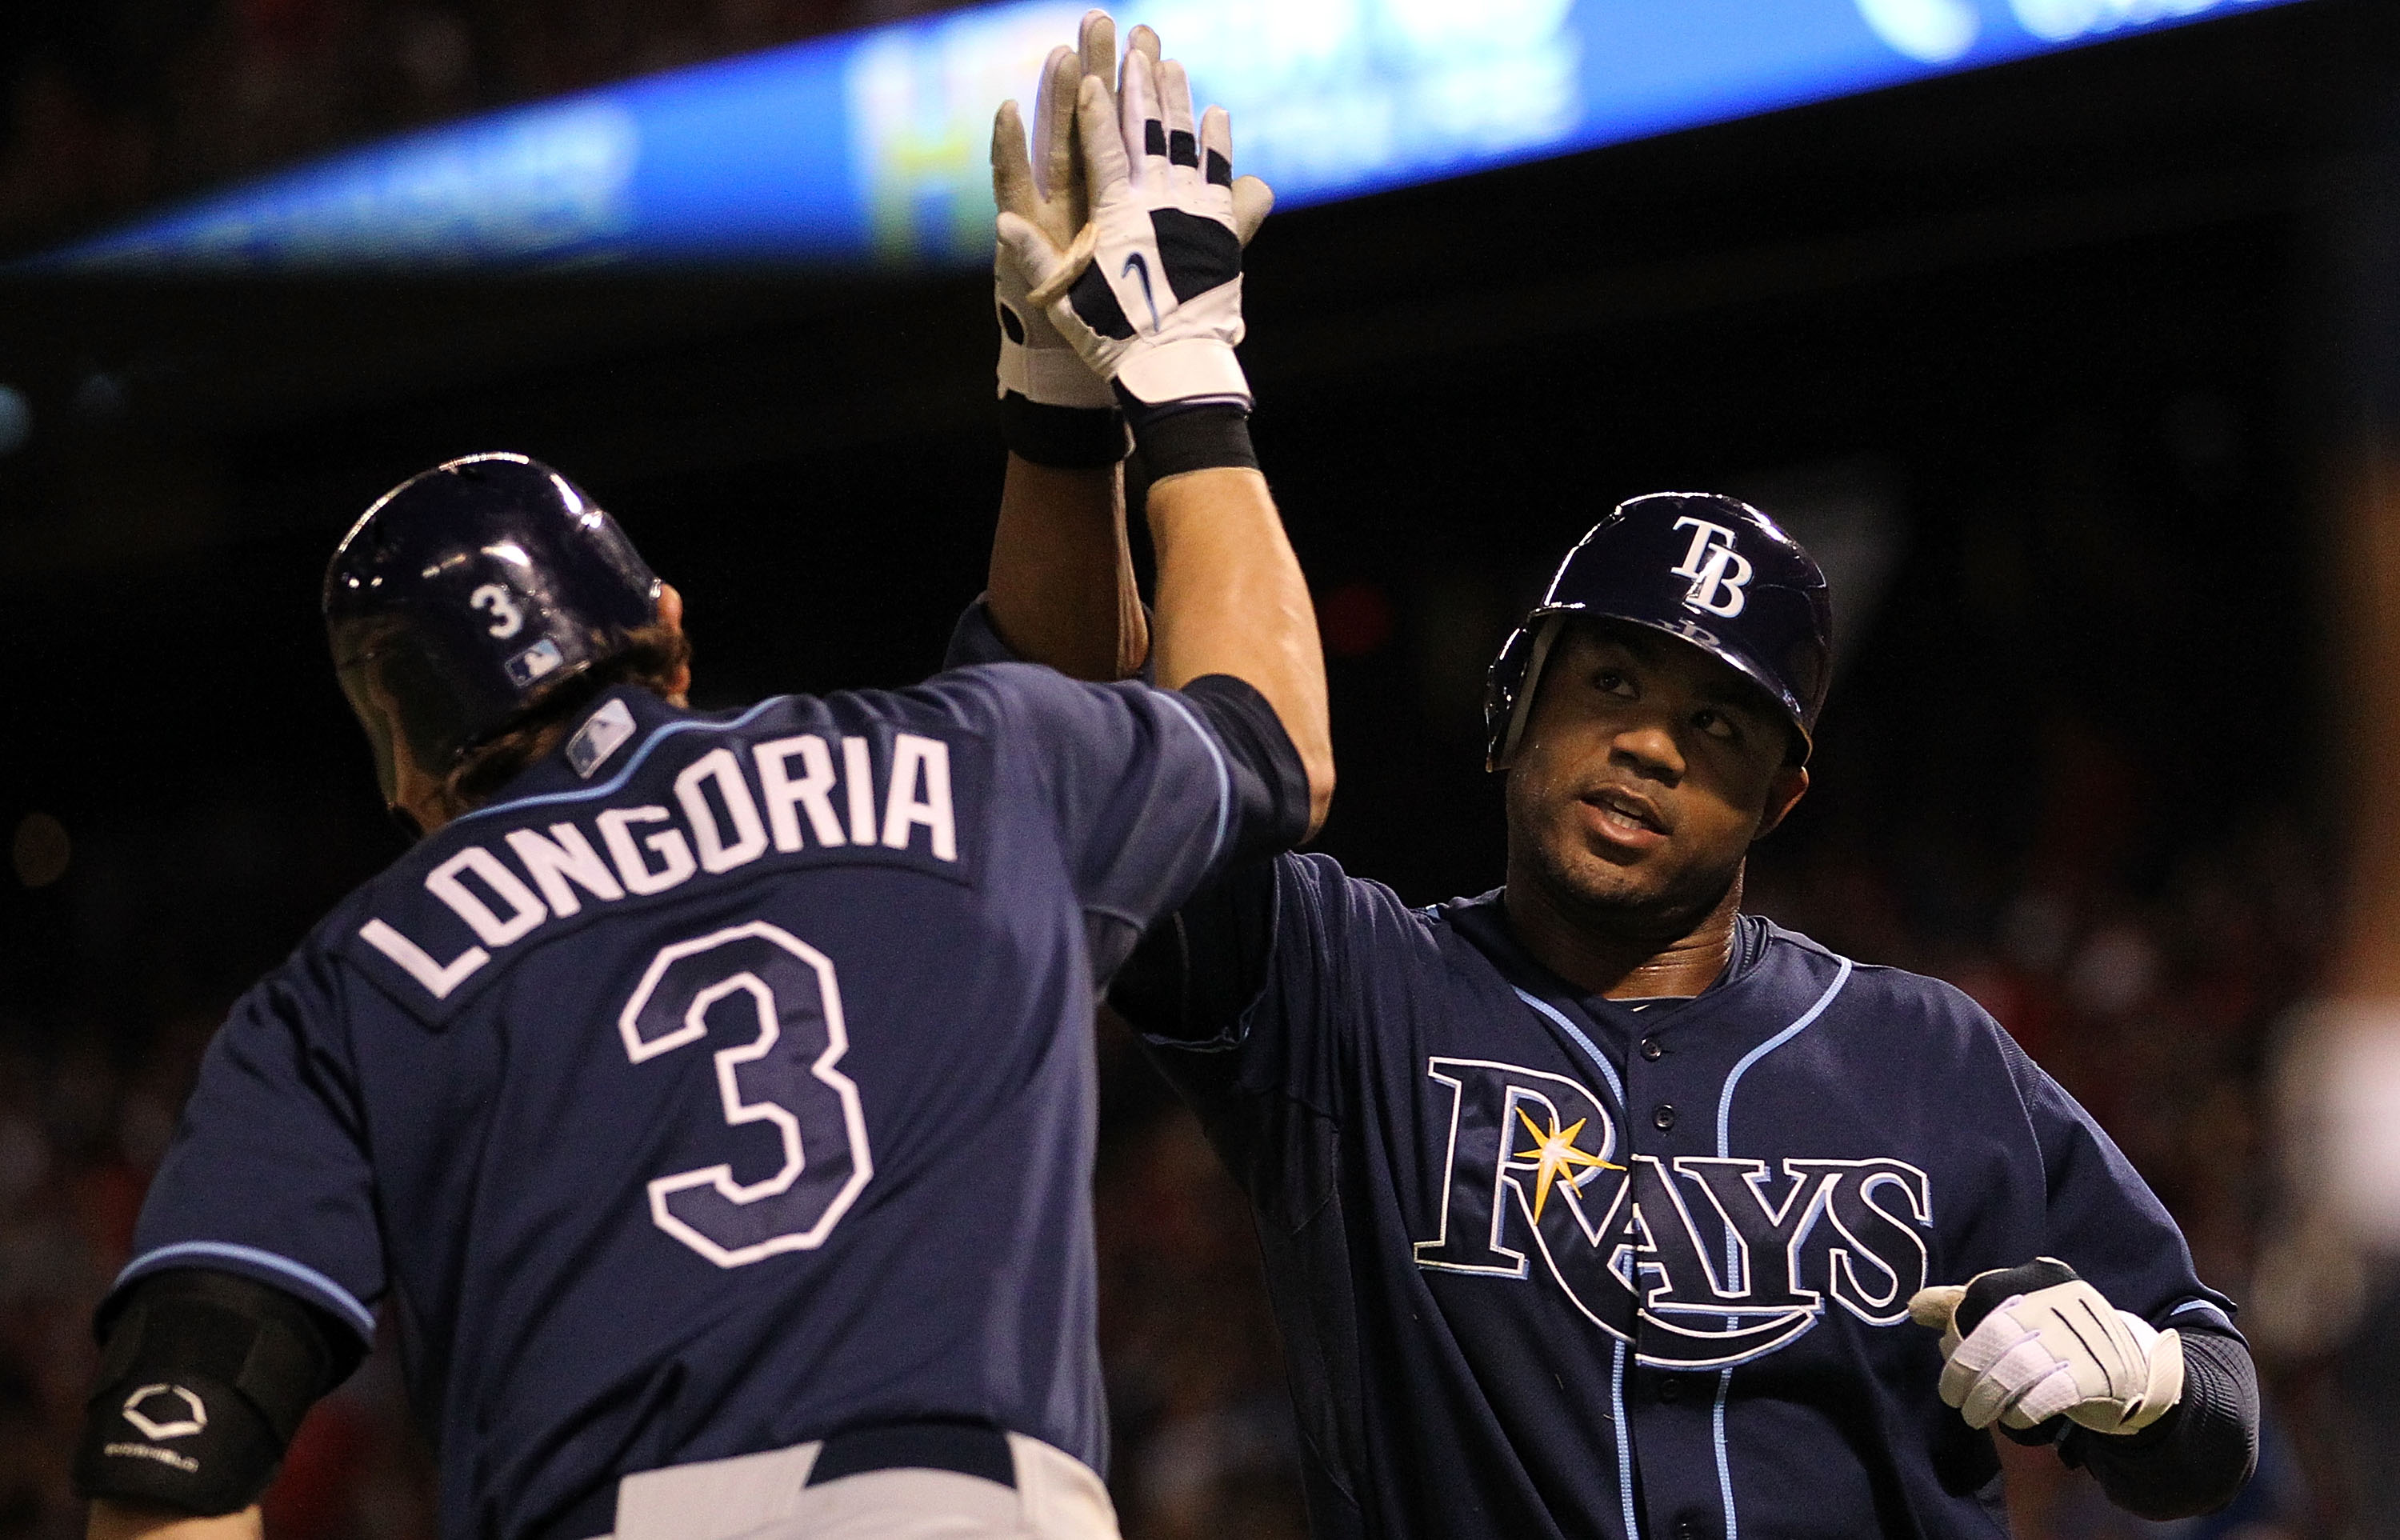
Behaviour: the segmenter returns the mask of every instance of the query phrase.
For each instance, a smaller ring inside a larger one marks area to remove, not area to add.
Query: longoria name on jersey
[[[1870,1326],[1894,1326],[1907,1319],[1907,1300],[1926,1283],[1932,1200],[1927,1173],[1898,1158],[1841,1159],[1618,1154],[1616,1125],[1601,1097],[1569,1077],[1495,1061],[1429,1057],[1426,1075],[1448,1095],[1451,1112],[1439,1233],[1413,1247],[1424,1270],[1528,1280],[1537,1265],[1596,1327],[1634,1346],[1638,1362],[1679,1370],[1722,1368],[1774,1353],[1815,1326],[1831,1300]]]
[[[440,1001],[488,963],[496,951],[524,940],[549,920],[577,915],[587,899],[603,903],[663,893],[702,874],[725,874],[775,852],[862,846],[906,852],[915,839],[936,863],[959,862],[959,834],[952,800],[950,746],[939,738],[900,731],[892,737],[888,776],[879,794],[872,744],[866,737],[800,734],[750,746],[747,767],[732,747],[714,747],[674,779],[675,806],[605,806],[539,827],[514,827],[489,843],[468,843],[427,873],[423,887],[467,924],[478,941],[444,961],[384,918],[368,919],[357,934]]]

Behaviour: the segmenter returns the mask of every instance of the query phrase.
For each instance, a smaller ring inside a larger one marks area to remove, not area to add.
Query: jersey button
[[[1677,1111],[1671,1104],[1661,1103],[1655,1108],[1651,1118],[1656,1127],[1662,1131],[1670,1130],[1674,1126],[1677,1117]]]
[[[1681,1381],[1678,1375],[1668,1373],[1660,1376],[1657,1387],[1657,1398],[1663,1403],[1675,1403],[1681,1397]]]
[[[1639,1048],[1642,1057],[1646,1060],[1655,1061],[1662,1057],[1664,1050],[1655,1038],[1645,1037],[1640,1043]]]
[[[1688,1516],[1676,1520],[1671,1529],[1672,1540],[1700,1540],[1702,1531],[1699,1522]]]

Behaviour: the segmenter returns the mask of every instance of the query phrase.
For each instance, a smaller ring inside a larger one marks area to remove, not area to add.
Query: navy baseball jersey
[[[1296,838],[1306,793],[1261,781],[1228,720],[1265,709],[1248,687],[1219,677],[1179,691],[1081,685],[1023,664],[953,671],[912,690],[776,698],[735,715],[693,715],[629,687],[602,694],[559,750],[353,894],[238,1007],[216,1041],[145,1206],[124,1283],[166,1267],[224,1268],[292,1290],[368,1334],[378,1306],[397,1314],[416,1408],[438,1441],[443,1532],[456,1536],[584,1536],[607,1530],[615,1479],[629,1472],[788,1446],[850,1424],[931,1416],[984,1419],[1101,1465],[1107,1435],[1096,1352],[1089,1177],[1097,1103],[1090,1031],[1097,979],[1216,865]]]
[[[1740,918],[1727,972],[1699,997],[1630,1006],[1578,992],[1514,944],[1497,894],[1416,910],[1323,857],[1279,857],[1214,886],[1143,946],[1111,996],[1148,1038],[1252,1197],[1298,1404],[1313,1524],[1317,1536],[1645,1536],[1659,1540],[2006,1535],[1992,1447],[1938,1398],[1939,1338],[1906,1316],[1915,1290],[2050,1254],[2066,1260],[2112,1302],[2156,1323],[2230,1332],[2228,1301],[2201,1285],[2177,1229],[2107,1135],[1966,996],[1941,982],[1849,961],[1753,916]]]

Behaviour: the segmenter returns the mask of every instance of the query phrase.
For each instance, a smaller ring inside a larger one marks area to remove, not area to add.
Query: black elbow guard
[[[79,1494],[211,1516],[236,1512],[253,1503],[271,1479],[307,1408],[354,1370],[364,1350],[353,1331],[282,1290],[225,1272],[177,1269],[142,1278],[116,1301],[102,1324],[104,1356],[74,1461],[73,1477]]]
[[[2139,1517],[2161,1521],[2216,1512],[2231,1503],[2255,1472],[2259,1453],[2259,1406],[2256,1372],[2244,1343],[2233,1336],[2196,1326],[2182,1331],[2186,1372],[2183,1398],[2161,1419],[2137,1434],[2110,1438],[2075,1427],[2061,1443],[2059,1451],[2067,1464],[2087,1465],[2113,1504]]]

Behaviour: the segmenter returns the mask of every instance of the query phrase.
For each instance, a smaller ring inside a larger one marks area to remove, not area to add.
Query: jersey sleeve
[[[989,593],[984,593],[970,604],[955,624],[947,647],[943,667],[947,670],[993,663],[1030,661],[1001,635],[991,617]],[[1145,658],[1136,676],[1146,685],[1155,683],[1155,648]],[[1146,622],[1152,617],[1149,605],[1142,606]]]
[[[987,664],[1027,661],[1001,637],[990,617],[989,594],[982,594],[967,606],[956,623],[947,647],[943,666],[947,670]]]
[[[1342,961],[1349,947],[1374,945],[1374,936],[1397,918],[1398,901],[1377,885],[1355,882],[1329,856],[1288,854],[1237,865],[1202,889],[1179,912],[1146,935],[1111,989],[1110,1002],[1143,1038],[1157,1063],[1187,1096],[1205,1108],[1230,1113],[1238,1101],[1277,1095],[1330,1111],[1335,1095]]]
[[[1297,754],[1267,702],[1248,684],[1214,675],[1171,691],[1132,682],[1103,686],[1078,683],[1044,668],[1019,664],[975,669],[1000,703],[1002,755],[1019,784],[1035,789],[1057,839],[1079,902],[1094,924],[1096,970],[1106,977],[1141,933],[1182,905],[1194,890],[1225,868],[1290,846],[1305,832],[1310,797]]]
[[[145,1200],[136,1229],[133,1260],[116,1280],[111,1300],[135,1280],[165,1269],[198,1267],[242,1274],[306,1299],[371,1340],[385,1272],[361,1107],[346,1053],[345,984],[333,959],[306,948],[240,1000],[205,1054],[198,1082]]]
[[[2245,1344],[2232,1323],[2233,1302],[2201,1282],[2180,1229],[2115,1143],[2081,1106],[1994,1026],[2034,1129],[2045,1178],[2049,1253],[2066,1261],[2113,1305],[2182,1334],[2186,1357],[2185,1398],[2162,1419],[2139,1434],[2106,1438],[2058,1420],[2046,1425],[2069,1465],[2088,1465],[2114,1504],[2142,1517],[2164,1520],[2212,1511],[2230,1501],[2256,1467],[2258,1445],[2258,1391]]]
[[[2125,1155],[2084,1109],[1995,1026],[2037,1138],[2044,1175],[2051,1252],[2067,1262],[2116,1306],[2142,1316],[2158,1328],[2203,1327],[2234,1335],[2232,1301],[2201,1282],[2181,1230]]]

